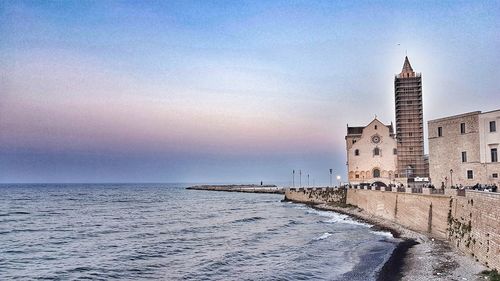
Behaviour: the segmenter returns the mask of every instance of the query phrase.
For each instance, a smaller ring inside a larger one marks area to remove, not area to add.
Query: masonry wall
[[[346,198],[347,190],[343,188],[296,188],[285,189],[285,200],[310,204],[345,204]]]
[[[449,221],[449,238],[452,244],[464,252],[470,254],[487,266],[500,270],[500,193],[490,193],[471,191],[467,191],[465,197],[458,196],[453,198],[451,206]]]
[[[447,240],[463,252],[471,255],[479,261],[491,268],[500,270],[500,193],[492,193],[467,190],[464,196],[459,196],[448,192],[444,195],[430,195],[426,194],[358,189],[341,189],[325,188],[323,189],[291,189],[285,191],[285,198],[292,201],[316,204],[349,204],[354,205],[373,215],[395,222],[403,226],[421,233],[426,233],[438,238]]]
[[[347,204],[355,205],[374,215],[396,222],[415,231],[429,233],[439,238],[443,239],[447,239],[447,228],[448,214],[450,198],[446,196],[414,194],[412,193],[388,192],[371,190],[353,189],[349,189],[347,196]]]

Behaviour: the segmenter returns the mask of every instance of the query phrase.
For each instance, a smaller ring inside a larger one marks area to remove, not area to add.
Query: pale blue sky
[[[414,69],[423,74],[425,120],[476,110],[486,111],[500,108],[500,56],[500,1],[494,1],[114,1],[1,1],[0,6],[0,181],[5,182],[186,182],[290,181],[291,169],[302,169],[319,183],[328,183],[328,168],[345,177],[345,155],[344,138],[346,125],[366,125],[377,115],[382,122],[389,123],[394,119],[393,76],[401,70],[406,50]]]

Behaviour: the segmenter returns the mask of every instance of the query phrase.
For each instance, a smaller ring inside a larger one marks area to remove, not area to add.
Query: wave
[[[330,218],[327,220],[321,222],[328,223],[342,223],[361,226],[366,227],[373,227],[370,224],[358,221],[352,218],[347,215],[341,214],[331,211],[326,211],[314,210],[315,209],[306,211],[306,213],[320,215],[320,216]]]
[[[383,231],[372,231],[370,232],[376,235],[382,236],[386,238],[390,238],[390,239],[394,238],[393,234],[389,232]]]
[[[13,211],[15,212],[1,213],[0,216],[3,216],[18,215],[27,215],[31,214],[29,212],[19,211]]]
[[[326,239],[331,236],[334,234],[332,234],[327,232],[325,233],[320,236],[316,238],[313,239],[315,240],[322,240]]]
[[[261,217],[256,216],[256,217],[245,218],[236,220],[231,223],[240,223],[253,222],[255,221],[264,219],[265,218]]]

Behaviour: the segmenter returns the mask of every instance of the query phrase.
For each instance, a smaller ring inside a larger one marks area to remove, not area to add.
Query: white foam
[[[363,222],[357,221],[351,218],[347,215],[337,213],[328,211],[310,210],[309,210],[305,213],[316,214],[324,217],[328,217],[329,219],[322,222],[329,223],[343,223],[347,224],[356,225],[367,227],[371,227],[372,225]]]
[[[392,233],[384,231],[370,231],[374,234],[388,238],[392,239],[393,238],[395,237],[392,234]]]
[[[313,240],[322,240],[328,238],[328,237],[334,235],[332,234],[331,234],[327,232],[318,237]]]

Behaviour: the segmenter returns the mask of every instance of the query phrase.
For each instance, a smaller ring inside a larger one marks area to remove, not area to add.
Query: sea
[[[364,281],[377,279],[377,274],[399,242],[389,233],[374,230],[370,225],[337,213],[317,210],[302,204],[282,202],[284,195],[186,190],[186,184],[4,184],[0,188],[0,280],[335,280]]]

